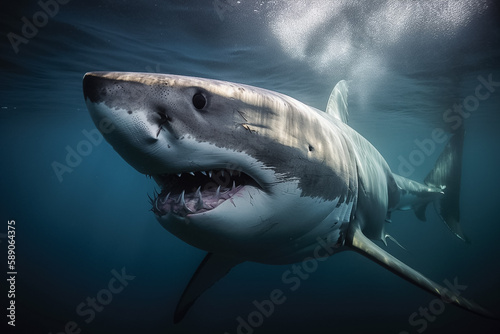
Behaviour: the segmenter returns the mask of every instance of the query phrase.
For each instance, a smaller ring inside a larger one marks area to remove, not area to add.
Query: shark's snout
[[[84,75],[83,82],[83,88],[84,98],[89,100],[94,103],[102,101],[102,94],[105,83],[107,81],[101,72],[89,72]]]
[[[159,103],[155,93],[158,88],[154,85],[149,85],[141,81],[141,76],[129,76],[114,72],[88,72],[83,79],[83,94],[92,119],[105,138],[122,157],[141,173],[149,175],[166,171],[165,163],[159,164],[159,157],[152,153],[162,150],[163,146],[173,148],[172,138],[164,135],[168,132],[168,122],[171,118],[167,115],[164,104]],[[113,131],[103,131],[101,124],[105,124]],[[160,132],[163,136],[161,143],[159,139]]]

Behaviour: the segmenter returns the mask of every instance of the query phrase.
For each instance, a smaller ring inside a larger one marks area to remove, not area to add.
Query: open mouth
[[[196,214],[206,212],[214,209],[226,201],[232,201],[232,197],[244,188],[248,186],[259,187],[258,183],[251,177],[243,172],[237,170],[219,169],[205,171],[196,171],[184,172],[177,174],[163,174],[152,176],[161,188],[161,192],[151,199],[152,210],[156,215],[161,216],[171,213],[179,216],[184,217],[190,214]]]

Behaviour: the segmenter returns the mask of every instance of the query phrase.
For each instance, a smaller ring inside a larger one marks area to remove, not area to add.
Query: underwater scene
[[[311,333],[317,334],[372,333],[397,334],[500,333],[500,220],[497,214],[500,182],[500,15],[498,3],[492,0],[458,1],[190,0],[139,1],[121,0],[24,0],[1,3],[0,82],[0,237],[2,333],[103,334],[121,333],[224,334]]]

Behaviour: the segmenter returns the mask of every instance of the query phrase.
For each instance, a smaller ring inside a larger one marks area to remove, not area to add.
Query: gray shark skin
[[[367,257],[414,284],[467,310],[486,317],[494,317],[478,305],[444,288],[398,260],[376,245],[373,240],[386,240],[385,225],[392,211],[413,209],[420,219],[425,220],[425,209],[429,203],[434,203],[439,215],[455,235],[466,241],[460,226],[458,209],[463,138],[463,129],[454,134],[424,183],[419,183],[394,174],[378,151],[363,137],[347,125],[347,83],[340,81],[332,92],[325,113],[282,94],[246,85],[199,78],[160,74],[120,72],[90,72],[85,75],[83,82],[84,97],[92,118],[98,128],[105,122],[114,126],[112,131],[101,131],[106,139],[128,164],[140,172],[154,178],[162,191],[151,200],[154,214],[163,227],[189,244],[208,252],[183,293],[174,316],[174,322],[179,322],[202,293],[230,271],[233,266],[245,261],[273,264],[297,263],[308,257],[327,257],[344,250],[353,250]],[[318,244],[332,251],[318,253]]]

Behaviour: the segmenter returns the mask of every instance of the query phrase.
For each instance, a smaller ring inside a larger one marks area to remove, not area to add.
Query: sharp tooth
[[[215,197],[217,201],[219,199],[220,191],[221,186],[219,185],[216,191]]]
[[[183,190],[181,194],[179,196],[176,202],[176,204],[184,204],[185,202],[184,196],[185,194],[185,190]]]
[[[225,174],[224,170],[221,170],[221,176],[224,177],[225,175]]]
[[[235,182],[233,179],[232,190],[236,189],[235,188]]]
[[[232,170],[228,170],[228,171],[231,177],[233,174]]]
[[[167,201],[169,199],[170,193],[171,192],[169,192],[166,197],[162,200],[163,199],[159,198],[160,204],[164,205]]]
[[[207,172],[209,173],[209,177],[212,178],[212,171]]]
[[[180,196],[180,203],[182,207],[190,213],[193,213],[193,211],[187,207],[186,203],[185,202],[185,190],[183,190]]]
[[[206,172],[205,171],[201,171],[202,174],[206,176],[207,176]]]
[[[181,177],[182,173],[178,173],[177,176],[180,177]]]
[[[197,190],[195,194],[196,197],[198,197],[198,202],[195,208],[197,210],[199,210],[203,208],[203,200],[202,195],[200,189],[201,189],[201,185]]]
[[[188,172],[193,176],[195,176],[195,173],[193,172]]]

